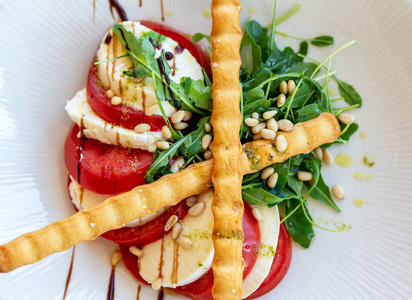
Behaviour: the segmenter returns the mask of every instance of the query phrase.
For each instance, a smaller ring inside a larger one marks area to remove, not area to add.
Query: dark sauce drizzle
[[[109,31],[104,41],[105,44],[109,45],[111,41],[112,37],[110,32]]]
[[[108,287],[107,300],[112,300],[114,299],[115,291],[115,266],[112,266],[111,274],[109,283]]]
[[[73,266],[74,257],[75,251],[75,247],[74,245],[72,252],[71,261],[67,277],[65,287],[63,298],[63,300],[65,300],[68,289],[70,282]]]
[[[170,80],[165,70],[165,66],[162,57],[158,57],[156,60],[162,77],[164,78],[166,83],[165,84],[162,80],[163,85],[164,93],[166,97],[166,88],[168,89],[171,99],[168,99],[165,97],[168,102],[173,102],[172,105],[178,109],[182,108],[181,107],[181,103],[176,99],[175,95],[170,86]]]
[[[141,287],[142,286],[138,285],[137,292],[136,300],[139,300],[140,295]]]
[[[128,19],[127,15],[124,10],[122,6],[119,4],[117,0],[109,0],[110,8],[111,13],[114,20],[113,8],[115,8],[118,14],[121,21],[127,21]]]
[[[160,288],[159,292],[158,290],[158,295],[157,299],[159,300],[163,300],[164,298],[164,292],[163,288]]]

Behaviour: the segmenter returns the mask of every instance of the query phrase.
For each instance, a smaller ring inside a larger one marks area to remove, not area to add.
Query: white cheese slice
[[[151,106],[157,104],[157,101],[153,86],[153,82],[151,78],[132,78],[125,76],[122,72],[133,68],[133,63],[131,57],[126,57],[109,62],[98,64],[98,72],[100,80],[105,88],[113,90],[116,95],[123,98],[123,103],[136,109],[144,111]],[[154,57],[159,57],[163,49],[166,52],[171,52],[174,56],[173,60],[169,61],[169,65],[175,66],[174,73],[170,74],[170,79],[178,83],[182,77],[189,77],[194,80],[203,79],[202,71],[200,66],[188,50],[184,49],[181,53],[175,53],[175,49],[178,43],[168,37],[160,44],[161,49],[157,49]],[[98,50],[96,60],[101,61],[119,57],[127,52],[111,29],[108,33],[111,37],[110,41],[107,45],[107,35],[103,38]],[[151,30],[137,22],[126,21],[121,24],[139,38]],[[176,109],[167,102],[161,102],[167,115],[171,118]],[[154,113],[161,116],[160,109]]]
[[[84,188],[80,185],[71,177],[71,182],[69,185],[69,193],[73,203],[78,210],[87,209],[99,204],[112,196],[110,195],[104,195],[95,193]],[[164,213],[168,207],[165,207],[148,216],[136,219],[124,225],[124,227],[135,227],[143,225],[154,219],[158,217]]]
[[[279,229],[280,223],[278,210],[277,206],[270,208],[266,206],[256,206],[260,211],[263,219],[259,223],[261,234],[261,246],[259,250],[259,254],[254,266],[248,276],[243,280],[243,294],[242,299],[246,298],[258,289],[269,273],[274,257],[278,241]]]
[[[192,249],[186,249],[179,245],[178,241],[172,240],[172,233],[165,235],[164,238],[147,245],[143,247],[143,255],[139,260],[139,270],[140,274],[146,282],[153,283],[157,278],[161,277],[163,287],[168,287],[172,288],[188,284],[197,280],[211,268],[214,252],[212,237],[213,224],[213,216],[211,208],[213,197],[213,191],[209,190],[198,197],[198,201],[205,203],[205,208],[201,214],[197,216],[192,216],[188,215],[181,221],[183,230],[180,237],[186,237],[192,240],[193,245]]]
[[[152,152],[154,152],[156,148],[156,144],[159,138],[167,140],[166,139],[161,132],[152,132],[136,133],[135,131],[111,124],[105,121],[93,112],[88,102],[85,88],[76,93],[73,99],[67,102],[65,109],[72,120],[80,126],[83,130],[83,134],[88,138],[99,140],[101,142],[106,144],[119,145],[129,148],[146,150]]]

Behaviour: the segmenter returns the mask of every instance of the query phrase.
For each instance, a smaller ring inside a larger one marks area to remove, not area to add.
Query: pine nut
[[[166,125],[162,127],[162,134],[166,139],[170,139],[172,137],[170,129],[169,130],[168,125],[167,127]]]
[[[328,165],[332,165],[334,163],[334,159],[333,157],[327,148],[323,150],[323,159],[327,166]]]
[[[150,131],[151,126],[150,125],[145,123],[140,123],[142,124],[137,125],[134,129],[136,133],[141,133],[145,132]]]
[[[262,129],[261,134],[264,139],[266,139],[270,140],[275,138],[276,134],[275,132],[269,129]]]
[[[211,125],[209,123],[205,123],[204,128],[205,126],[205,131],[208,132],[210,132],[212,129]]]
[[[209,159],[212,158],[213,154],[210,150],[206,150],[208,151],[205,151],[204,156],[205,159]]]
[[[176,224],[178,220],[178,216],[176,215],[172,215],[168,220],[166,224],[165,223],[164,231],[168,231]]]
[[[343,200],[344,198],[344,192],[343,188],[339,185],[334,185],[332,189],[332,194],[333,192],[334,196],[340,200]]]
[[[250,127],[253,127],[259,124],[259,121],[257,119],[251,118],[246,118],[244,121],[245,124]]]
[[[293,94],[294,90],[295,90],[296,86],[295,82],[293,80],[289,80],[288,83],[288,92],[290,95]]]
[[[196,204],[198,200],[196,196],[192,196],[186,199],[186,204],[188,207],[192,207]]]
[[[161,288],[162,280],[160,277],[158,278],[153,281],[151,286],[153,290],[159,290]]]
[[[152,116],[158,109],[159,111],[159,105],[157,104],[155,104],[149,107],[145,110],[145,114],[148,116]]]
[[[286,96],[284,94],[280,94],[277,98],[277,107],[281,107],[285,104],[286,100]]]
[[[156,144],[159,149],[164,150],[168,149],[169,147],[169,143],[164,141],[158,141],[160,142],[156,142],[158,143]]]
[[[193,115],[193,112],[191,111],[184,111],[184,114],[183,121],[186,121],[190,120]]]
[[[206,150],[209,146],[212,140],[212,136],[208,134],[204,136],[203,137],[201,143],[203,151],[204,150]]]
[[[184,122],[181,122],[174,125],[174,126],[176,130],[182,130],[187,128],[188,126],[188,124]]]
[[[174,124],[176,124],[180,123],[183,119],[185,115],[184,111],[180,110],[176,112],[172,115],[171,120]]]
[[[280,84],[279,89],[280,93],[283,94],[287,94],[288,90],[288,87],[286,82],[284,81],[283,80]]]
[[[300,171],[297,173],[297,177],[299,181],[311,181],[309,180],[313,179],[313,177],[312,173],[304,171]]]
[[[111,98],[111,104],[117,106],[115,105],[120,105],[123,101],[123,99],[122,98],[118,96],[113,96],[115,97]]]
[[[284,152],[286,150],[287,146],[287,142],[286,138],[282,135],[278,135],[276,138],[276,143],[275,141],[277,151],[282,152]]]
[[[211,142],[208,148],[208,150],[212,151],[212,150],[213,146],[212,148],[213,142]]]
[[[266,124],[267,123],[263,122],[255,126],[251,129],[254,134],[259,134],[262,130],[262,129],[266,128]]]
[[[188,210],[188,214],[191,216],[197,216],[201,214],[204,210],[205,208],[205,204],[203,202],[199,202],[193,206]]]
[[[253,112],[252,114],[252,118],[255,119],[259,119],[259,114],[257,112]]]
[[[140,258],[141,257],[143,256],[143,250],[140,249],[135,246],[131,246],[130,248],[129,246],[129,251],[134,255]]]
[[[260,209],[258,207],[254,207],[252,210],[252,213],[256,220],[260,222],[263,220],[263,217],[262,217]]]
[[[272,118],[273,117],[277,114],[277,111],[275,110],[270,110],[272,111],[267,111],[263,113],[263,118],[267,120]]]
[[[193,247],[193,242],[187,237],[183,236],[181,237],[180,237],[178,241],[179,245],[188,250],[192,249]]]
[[[253,140],[257,140],[262,139],[262,136],[260,132],[259,134],[257,134],[253,135]]]
[[[272,167],[268,167],[264,169],[261,173],[261,179],[264,180],[268,179],[274,172],[274,168]]]
[[[122,256],[121,252],[117,251],[115,251],[112,255],[112,266],[116,266],[122,258]]]
[[[172,239],[175,240],[179,237],[182,231],[182,227],[181,222],[180,224],[179,222],[175,224],[172,229]]]
[[[279,173],[275,172],[271,175],[270,174],[269,180],[268,178],[267,184],[269,188],[274,188],[276,185],[278,178],[278,174]]]
[[[293,123],[290,121],[286,119],[282,119],[277,122],[278,124],[278,126],[279,130],[286,131],[291,131],[293,128]]]
[[[110,99],[112,99],[115,95],[114,91],[110,89],[106,91],[106,96]]]
[[[340,122],[346,125],[346,124],[353,123],[355,119],[353,115],[351,114],[342,113],[337,116],[337,117]]]
[[[318,159],[321,160],[323,159],[323,155],[322,148],[318,147],[315,149],[315,154]]]
[[[278,125],[275,119],[273,118],[272,118],[268,120],[267,123],[267,128],[275,132],[279,131],[278,130]]]

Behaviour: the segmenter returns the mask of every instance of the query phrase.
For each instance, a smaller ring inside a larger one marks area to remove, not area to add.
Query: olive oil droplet
[[[353,160],[352,156],[348,154],[341,153],[337,155],[335,159],[337,165],[338,165],[341,167],[349,167],[353,165]]]
[[[356,207],[362,207],[365,203],[365,201],[361,198],[358,197],[354,199],[353,202]]]
[[[372,177],[372,175],[366,175],[361,171],[356,171],[353,176],[355,180],[364,181],[370,181]]]
[[[367,137],[367,133],[365,131],[361,131],[360,133],[360,137],[363,139],[365,139]]]

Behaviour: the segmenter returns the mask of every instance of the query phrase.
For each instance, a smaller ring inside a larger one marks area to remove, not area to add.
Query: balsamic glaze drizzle
[[[111,274],[109,283],[108,287],[107,300],[114,300],[115,290],[115,266],[112,266]]]
[[[128,19],[127,15],[123,8],[118,2],[117,0],[109,0],[110,8],[111,13],[114,20],[113,8],[115,8],[118,14],[121,21],[127,21]]]
[[[71,262],[70,265],[66,281],[64,293],[63,298],[63,300],[65,300],[68,289],[70,282],[73,267],[73,263],[75,251],[75,245],[72,250]]]

